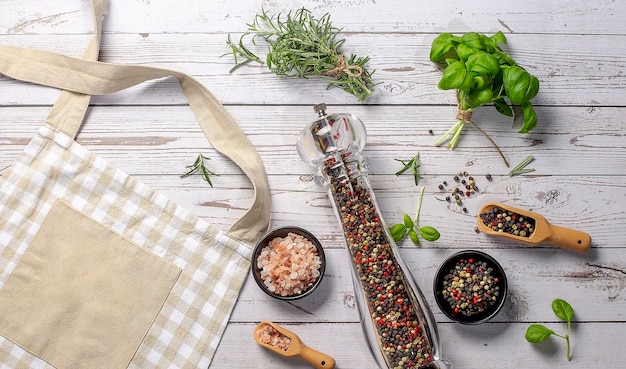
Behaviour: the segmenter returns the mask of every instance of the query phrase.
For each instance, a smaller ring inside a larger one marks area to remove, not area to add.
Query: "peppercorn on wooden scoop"
[[[317,369],[332,369],[335,365],[335,360],[331,357],[325,354],[310,348],[304,344],[296,334],[274,323],[267,321],[263,321],[255,328],[254,337],[258,344],[277,353],[282,356],[289,357],[299,357],[307,362]],[[262,341],[260,331],[267,325],[269,325],[281,334],[287,337],[291,340],[286,350],[269,344]]]
[[[558,246],[562,248],[581,253],[588,251],[591,244],[591,237],[587,233],[550,224],[542,215],[536,213],[495,202],[490,202],[483,205],[480,209],[477,216],[477,221],[479,229],[486,234],[505,237],[532,245],[537,245],[541,243],[546,243]],[[524,217],[532,218],[536,224],[533,233],[528,237],[519,236],[506,232],[500,232],[493,230],[486,225],[481,218],[481,214],[491,211],[495,207],[518,214]]]

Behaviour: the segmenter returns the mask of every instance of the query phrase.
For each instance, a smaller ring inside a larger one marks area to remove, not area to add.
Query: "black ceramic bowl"
[[[324,275],[326,265],[325,254],[322,246],[318,239],[311,233],[303,228],[292,226],[287,226],[268,231],[257,243],[253,252],[252,259],[251,273],[259,287],[267,294],[272,297],[282,300],[294,300],[302,298],[311,294],[320,284]],[[278,237],[283,238],[287,237],[290,232],[301,236],[310,241],[316,249],[320,260],[319,275],[316,280],[307,287],[300,293],[284,296],[269,290],[267,286],[262,278],[261,273],[262,267],[260,268],[257,261],[263,249],[267,247],[272,240]]]
[[[507,278],[501,265],[492,257],[484,252],[472,250],[466,250],[454,254],[449,257],[440,265],[435,276],[433,286],[436,302],[443,313],[452,320],[465,324],[476,324],[483,323],[491,319],[501,310],[507,295]]]

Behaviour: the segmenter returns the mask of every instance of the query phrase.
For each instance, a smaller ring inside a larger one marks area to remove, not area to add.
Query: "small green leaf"
[[[538,324],[531,324],[527,329],[525,337],[528,342],[537,343],[541,342],[548,338],[551,335],[555,333],[555,332],[542,325]]]
[[[414,244],[419,246],[420,245],[419,238],[416,232],[413,228],[411,228],[408,233],[410,238]]]
[[[574,311],[570,304],[564,300],[560,299],[555,299],[552,303],[552,309],[557,317],[566,322],[571,322],[574,316]]]
[[[491,102],[493,96],[491,89],[486,89],[482,90],[476,90],[469,94],[468,99],[469,104],[471,108],[475,108]]]
[[[461,38],[461,43],[471,48],[478,50],[484,50],[484,46],[483,41],[481,37],[478,33],[474,32],[469,32],[464,34]]]
[[[456,50],[459,57],[461,61],[466,61],[475,51],[475,50],[463,44],[461,44],[457,46]]]
[[[503,70],[503,80],[506,93],[512,104],[519,105],[530,100],[535,97],[539,89],[539,83],[538,79],[519,66],[513,66]]]
[[[404,216],[404,224],[406,228],[412,229],[414,226],[414,224],[411,218],[408,214],[405,213]]]
[[[446,90],[459,88],[463,83],[468,73],[467,69],[463,63],[459,61],[455,61],[444,69],[442,77],[438,84],[439,89]]]
[[[440,234],[438,230],[433,227],[429,226],[426,226],[419,228],[420,235],[426,240],[429,241],[435,241],[439,239],[440,238]]]
[[[430,53],[430,60],[434,62],[438,62],[445,59],[447,54],[453,47],[452,43],[450,42],[453,37],[450,33],[442,33],[432,41]]]
[[[506,101],[502,98],[499,99],[494,101],[494,105],[497,111],[502,114],[511,117],[513,117],[513,112],[512,108],[506,103]]]
[[[518,133],[526,133],[530,131],[536,127],[537,123],[537,117],[534,108],[530,101],[522,103],[522,107],[524,118],[524,122],[522,127]]]
[[[506,53],[500,50],[497,50],[494,54],[499,60],[501,65],[513,66],[516,65],[515,61]]]
[[[499,31],[490,37],[491,40],[497,44],[498,43],[502,43],[506,44],[507,42],[507,40],[504,34],[500,31]]]
[[[469,56],[467,60],[467,64],[468,68],[472,73],[480,75],[493,75],[497,74],[500,70],[500,65],[499,61],[496,57],[491,54],[485,52],[479,51]]]
[[[406,225],[402,224],[394,224],[389,230],[393,239],[397,242],[401,240],[405,235],[407,231]]]

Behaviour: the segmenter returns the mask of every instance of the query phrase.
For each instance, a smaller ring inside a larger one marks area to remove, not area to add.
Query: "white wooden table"
[[[363,338],[341,231],[324,190],[313,181],[312,170],[298,158],[295,143],[299,131],[316,117],[311,106],[325,101],[330,113],[351,112],[366,122],[369,140],[364,153],[371,161],[370,176],[386,223],[397,223],[404,212],[413,213],[419,191],[410,175],[397,177],[398,159],[407,159],[419,151],[425,196],[419,223],[439,228],[441,239],[418,247],[407,241],[400,244],[402,254],[435,313],[445,356],[459,368],[618,368],[626,366],[626,232],[626,174],[626,1],[459,1],[354,0],[302,1],[111,0],[105,21],[101,60],[167,67],[191,74],[205,84],[227,107],[256,146],[266,165],[272,193],[272,227],[297,224],[314,232],[324,244],[329,264],[322,285],[313,295],[293,303],[271,300],[248,278],[210,368],[308,368],[298,359],[283,359],[255,344],[252,333],[257,323],[267,319],[284,325],[299,335],[305,343],[336,358],[338,369],[376,367]],[[209,148],[174,82],[167,80],[92,100],[93,106],[78,138],[81,143],[209,221],[225,228],[249,205],[250,186],[237,168]],[[456,151],[433,146],[436,136],[452,125],[456,113],[453,93],[436,89],[441,71],[427,59],[431,40],[441,32],[462,33],[503,31],[508,39],[507,51],[541,81],[540,93],[534,100],[540,124],[531,134],[518,134],[511,121],[488,107],[477,109],[473,119],[495,139],[513,166],[530,154],[535,156],[532,175],[510,177],[500,157],[480,134],[468,126]],[[249,66],[229,75],[232,62],[226,42],[228,33],[238,36],[262,7],[272,13],[293,10],[304,5],[318,16],[330,11],[333,23],[343,29],[344,52],[370,56],[375,81],[381,82],[365,105],[339,89],[327,90],[323,81],[278,79],[263,66]],[[466,326],[451,322],[435,306],[432,288],[433,273],[445,257],[461,249],[481,249],[498,259],[508,274],[510,295],[502,312],[488,324]],[[3,0],[0,4],[0,43],[36,47],[80,57],[90,38],[91,24],[87,1]],[[476,206],[488,198],[542,213],[551,222],[591,233],[592,249],[583,256],[545,245],[532,248],[474,233]],[[0,84],[0,169],[9,166],[38,128],[58,94],[56,90],[23,84],[1,77]],[[573,359],[567,363],[563,339],[530,345],[523,337],[528,325],[537,321],[563,334],[566,326],[551,313],[550,302],[556,297],[570,301],[576,312],[572,335]],[[466,202],[468,214],[443,200],[437,185],[459,171],[467,171],[476,178],[481,194]],[[179,176],[200,152],[211,157],[210,168],[220,174],[210,189],[198,175],[180,180]]]

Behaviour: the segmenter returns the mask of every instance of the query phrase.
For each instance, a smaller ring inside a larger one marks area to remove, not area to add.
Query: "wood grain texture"
[[[256,345],[251,334],[258,321],[269,319],[285,325],[307,344],[334,357],[340,369],[375,368],[363,336],[342,233],[324,189],[316,181],[314,173],[297,155],[296,141],[301,129],[316,117],[311,106],[324,101],[330,113],[353,112],[365,122],[369,141],[363,153],[369,161],[370,179],[386,224],[398,223],[404,213],[414,213],[419,191],[410,175],[395,176],[400,164],[393,159],[407,159],[420,152],[422,185],[426,187],[419,224],[435,226],[442,234],[439,241],[415,246],[407,240],[399,244],[401,254],[432,308],[439,327],[444,353],[459,368],[556,368],[625,367],[626,354],[619,345],[626,340],[626,233],[622,232],[626,219],[626,17],[624,0],[487,1],[259,0],[226,1],[110,0],[104,24],[101,61],[159,66],[189,73],[207,86],[228,109],[257,148],[266,167],[272,195],[272,227],[295,224],[313,231],[324,245],[329,263],[320,289],[306,299],[288,303],[272,300],[258,289],[251,277],[247,279],[211,368],[308,368],[305,362],[280,358]],[[251,204],[251,185],[234,165],[215,152],[205,140],[174,79],[147,83],[116,94],[94,97],[78,142],[201,217],[225,229]],[[541,81],[541,91],[534,101],[540,123],[530,134],[518,134],[520,124],[488,107],[477,109],[472,119],[495,140],[513,166],[531,154],[536,172],[511,178],[502,160],[481,134],[467,126],[456,151],[433,146],[435,139],[452,125],[456,114],[453,92],[436,89],[442,71],[427,59],[431,41],[441,32],[461,33],[469,31],[491,33],[502,31],[508,38],[507,51]],[[320,15],[329,12],[345,39],[344,52],[370,56],[377,87],[365,104],[317,79],[281,79],[270,73],[265,66],[252,64],[229,74],[233,62],[226,44],[228,33],[237,38],[260,9],[283,13],[303,6]],[[434,272],[445,257],[461,249],[480,249],[494,256],[505,267],[511,291],[503,311],[489,323],[478,326],[459,326],[443,316],[434,303],[432,287]],[[3,0],[0,6],[0,43],[34,47],[79,57],[89,42],[92,29],[88,1]],[[492,199],[541,213],[552,223],[589,232],[593,248],[580,256],[548,245],[531,247],[474,232],[479,205]],[[18,82],[0,76],[0,176],[34,135],[60,91]],[[555,339],[537,346],[524,341],[524,332],[529,324],[540,323],[562,333],[566,326],[553,315],[549,304],[556,297],[567,299],[575,309],[572,362],[565,361],[565,343]],[[452,188],[456,171],[467,171],[475,177],[480,191],[459,206],[447,202],[438,185],[444,181]],[[198,176],[178,178],[200,152],[210,156],[209,168],[217,173],[212,189]]]

